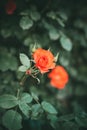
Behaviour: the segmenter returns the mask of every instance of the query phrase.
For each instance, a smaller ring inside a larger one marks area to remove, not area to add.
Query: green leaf
[[[72,49],[72,43],[70,39],[64,36],[63,35],[60,39],[61,46],[66,50],[69,51],[73,50]]]
[[[25,65],[28,69],[30,66],[30,61],[27,55],[26,55],[22,53],[20,53],[20,60],[24,67]]]
[[[20,102],[19,107],[23,114],[28,118],[29,118],[29,111],[31,110],[30,106],[29,106],[25,103]]]
[[[74,123],[76,122],[66,121],[68,122],[64,122],[63,125],[63,130],[79,130],[79,128],[78,124]]]
[[[67,114],[69,115],[64,115],[59,117],[58,120],[59,121],[67,121],[72,120],[76,117],[75,116],[74,114]]]
[[[83,112],[79,113],[75,118],[76,123],[77,122],[79,126],[86,127],[87,129],[87,113]]]
[[[19,67],[18,70],[18,71],[23,72],[27,72],[25,71],[29,68],[27,66],[23,66],[23,65]]]
[[[9,70],[7,69],[14,71],[15,69],[16,71],[18,66],[17,59],[10,53],[9,53],[3,49],[0,53],[0,70],[5,71]]]
[[[57,112],[55,108],[49,103],[45,101],[44,100],[41,104],[44,110],[49,113],[52,114],[57,114]]]
[[[79,126],[86,127],[87,129],[87,113],[85,113],[85,112],[81,106],[76,102],[73,103],[75,116],[75,121],[77,122]]]
[[[30,14],[30,15],[32,19],[32,20],[37,21],[40,19],[40,15],[39,12],[35,11],[31,11]]]
[[[2,119],[2,122],[4,126],[10,130],[20,130],[22,127],[22,123],[21,125],[22,119],[21,115],[17,112],[12,110],[8,110],[4,115]]]
[[[32,92],[31,94],[34,100],[35,99],[37,102],[39,100],[36,94]]]
[[[55,122],[59,121],[58,120],[57,116],[52,114],[48,114],[47,117],[50,121]]]
[[[47,117],[50,122],[50,124],[54,129],[58,129],[58,119],[56,115],[52,114],[47,114]]]
[[[20,27],[24,30],[30,29],[33,25],[33,21],[27,16],[23,16],[20,21]]]
[[[10,37],[12,33],[10,29],[6,28],[8,29],[4,28],[6,29],[2,29],[1,31],[1,35],[5,38],[6,38]]]
[[[57,30],[55,29],[53,29],[49,31],[49,35],[50,39],[55,40],[57,40],[59,37],[60,36]]]
[[[31,95],[27,93],[24,93],[21,95],[20,102],[25,103],[31,103],[32,101],[32,96]]]
[[[29,36],[25,38],[24,41],[24,45],[26,46],[32,46],[33,41],[32,36]],[[30,48],[31,48],[32,47],[30,47]]]
[[[41,105],[39,104],[36,104],[32,105],[32,110],[31,117],[34,119],[38,118],[43,111],[41,108]]]
[[[64,24],[62,19],[58,18],[56,18],[57,22],[63,27],[66,25]]]
[[[47,16],[52,19],[54,19],[52,20],[56,19],[56,15],[55,12],[51,11],[47,13]]]
[[[14,107],[18,104],[18,101],[16,97],[15,96],[6,94],[7,95],[4,95],[0,96],[0,107],[7,109]]]
[[[67,21],[68,17],[67,16],[64,12],[58,12],[58,13],[62,20],[63,19],[65,21]]]

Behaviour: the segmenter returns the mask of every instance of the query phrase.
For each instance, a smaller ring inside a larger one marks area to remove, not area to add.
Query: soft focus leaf
[[[66,14],[64,13],[66,12],[58,12],[59,16],[64,20],[66,21],[68,18]]]
[[[37,102],[39,100],[36,94],[32,92],[31,94],[34,100],[35,99]]]
[[[79,110],[78,111],[75,116],[75,120],[78,124],[80,126],[86,127],[87,129],[87,113],[86,113],[83,111],[82,110],[80,107],[78,108],[79,107],[75,108]],[[77,110],[76,109],[76,111],[77,111]]]
[[[10,130],[18,130],[22,128],[22,123],[21,125],[22,119],[21,115],[17,112],[12,110],[8,110],[4,115],[2,119],[3,125]]]
[[[59,117],[58,120],[59,121],[67,121],[72,120],[76,117],[75,116],[74,114],[67,114],[69,115],[64,115]]]
[[[7,109],[10,108],[15,107],[18,103],[18,101],[16,97],[12,95],[7,94],[5,95],[0,96],[0,107]]]
[[[79,126],[86,127],[87,129],[87,113],[85,113],[81,106],[75,102],[73,105],[74,105],[75,119],[75,120],[78,124]]]
[[[31,115],[33,119],[39,118],[38,117],[43,111],[40,104],[35,104],[33,105],[32,106],[32,114]]]
[[[60,39],[61,46],[66,50],[69,51],[73,50],[72,49],[72,43],[70,39],[66,37],[62,36]]]
[[[43,101],[41,104],[44,110],[49,113],[52,114],[57,114],[57,111],[56,110],[50,103]]]
[[[53,19],[56,19],[56,15],[55,12],[51,11],[47,13],[47,16]]]
[[[39,12],[35,11],[31,11],[30,14],[30,15],[32,19],[32,20],[37,21],[40,19],[40,15]]]
[[[87,116],[85,117],[75,117],[75,119],[79,126],[87,128]]]
[[[48,114],[47,117],[50,121],[55,122],[59,121],[58,120],[58,117],[56,115]]]
[[[17,66],[18,66],[17,60],[14,56],[9,53],[8,53],[3,50],[0,52],[0,70],[5,71],[9,70],[8,69],[13,71],[17,70]]]
[[[29,68],[27,66],[23,66],[23,65],[19,67],[18,70],[18,71],[25,72],[27,72],[25,71]]]
[[[32,101],[32,96],[31,95],[27,93],[23,93],[20,98],[20,102],[25,103],[31,103]]]
[[[30,29],[33,25],[33,21],[27,16],[23,16],[20,21],[20,27],[24,30]]]
[[[79,130],[79,127],[76,123],[72,122],[68,122],[70,121],[63,123],[63,129],[66,130]]]
[[[56,115],[52,114],[48,114],[47,117],[50,122],[50,125],[55,129],[59,129],[58,126],[59,128],[58,121],[58,117]]]
[[[55,40],[57,40],[59,37],[60,36],[57,30],[53,29],[55,30],[50,30],[49,33],[50,39]]]
[[[7,38],[11,36],[11,30],[7,29],[2,29],[1,31],[1,35],[5,38]]]
[[[19,107],[23,114],[28,118],[29,118],[29,111],[31,110],[30,106],[25,103],[20,102]]]
[[[57,17],[57,22],[63,27],[65,27],[65,25],[62,19],[58,18]]]
[[[22,53],[20,55],[20,60],[23,65],[29,68],[30,66],[30,61],[28,57],[26,57],[28,56]]]

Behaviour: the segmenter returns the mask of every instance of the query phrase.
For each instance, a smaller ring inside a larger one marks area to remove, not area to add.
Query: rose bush
[[[53,69],[55,66],[55,59],[53,55],[49,50],[45,50],[41,48],[38,48],[38,50],[37,48],[33,54],[34,62],[35,62],[35,66],[39,69],[41,73],[44,73],[49,71],[49,69]]]
[[[59,89],[63,89],[67,83],[69,79],[68,73],[66,71],[63,67],[58,65],[58,66],[55,67],[48,75],[49,78],[51,78],[51,82],[50,82],[53,87],[54,85],[54,87]]]
[[[87,64],[86,66],[87,57],[87,1],[83,0],[78,1],[68,0],[70,1],[64,0],[40,0],[1,0],[0,3],[0,66],[0,126],[0,130],[42,130],[46,129],[51,130],[87,130],[87,100],[86,102],[87,94]],[[68,72],[70,80],[69,79],[69,84],[66,83],[68,79],[64,74],[64,71],[60,72],[61,69],[56,69],[57,64],[63,66]],[[49,54],[50,50],[45,50],[42,55],[42,50],[43,50],[50,47],[54,55],[50,59]],[[33,57],[37,54],[38,47],[44,49],[40,49],[38,58]],[[51,86],[49,83],[50,80],[47,77],[47,75],[50,71]],[[58,56],[58,51],[60,55],[57,63],[56,59]],[[20,54],[20,63],[19,60],[19,52]],[[35,46],[37,42],[37,48]],[[18,70],[22,70],[19,73]],[[55,70],[56,72],[52,74]],[[30,54],[33,52],[33,55]],[[66,77],[65,79],[62,77]],[[45,75],[42,74],[45,73]]]

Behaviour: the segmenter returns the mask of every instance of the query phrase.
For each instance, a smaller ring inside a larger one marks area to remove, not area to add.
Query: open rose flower
[[[16,9],[16,3],[12,0],[8,0],[8,3],[6,5],[6,13],[10,15],[13,14],[13,13]]]
[[[40,70],[41,73],[44,73],[49,71],[49,69],[53,69],[55,66],[55,59],[53,55],[49,50],[45,50],[41,48],[39,48],[35,50],[33,54],[33,56],[35,63],[36,67]]]
[[[48,75],[48,76],[51,80],[51,82],[50,82],[52,86],[59,89],[63,89],[67,83],[69,79],[68,73],[66,71],[62,66],[56,66]]]

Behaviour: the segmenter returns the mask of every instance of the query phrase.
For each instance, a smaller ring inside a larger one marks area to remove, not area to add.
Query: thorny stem
[[[38,83],[41,81],[35,76],[41,71],[37,70],[37,69],[35,65],[30,68],[31,73],[29,75],[36,79],[37,79]],[[24,75],[21,80],[20,83],[21,86],[23,86],[26,79],[27,79],[28,75],[29,74],[24,74]]]
[[[34,60],[30,59],[30,61],[34,62]]]
[[[39,72],[39,70],[34,70],[34,73],[32,74],[37,75]]]
[[[30,68],[32,69],[36,69],[35,65]]]
[[[26,75],[25,74],[20,82],[20,85],[23,86],[25,81],[26,80],[28,76]]]
[[[21,81],[20,80],[20,85],[23,86],[25,81],[28,77],[28,75],[24,75]],[[34,75],[36,75],[40,72],[38,71],[32,74],[29,75],[31,76],[37,80],[39,84],[40,80]]]
[[[37,101],[34,97],[34,99],[37,103],[37,104],[41,105],[38,100]]]
[[[17,98],[19,98],[20,90],[19,88],[17,91]]]
[[[38,85],[40,82],[39,78],[38,78],[34,75],[30,75],[38,81]]]

